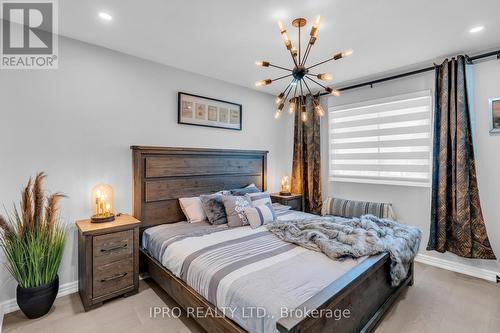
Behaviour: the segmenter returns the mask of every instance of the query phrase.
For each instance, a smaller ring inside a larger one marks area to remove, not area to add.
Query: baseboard
[[[423,254],[418,254],[415,261],[440,268],[474,277],[494,282],[497,282],[497,277],[500,273],[494,271],[463,264]]]
[[[16,299],[14,298],[4,302],[0,304],[0,333],[1,331],[1,325],[3,321],[2,318],[3,314],[5,314],[19,310]],[[78,281],[75,281],[60,285],[58,294],[57,298],[68,295],[73,293],[78,292]],[[142,280],[149,277],[149,274],[140,274],[138,279]]]
[[[78,292],[78,281],[73,281],[59,286],[59,291],[57,297],[57,298],[68,295],[73,293]],[[16,298],[13,298],[2,303],[0,309],[0,313],[2,312],[5,314],[19,310],[19,308],[17,304]]]

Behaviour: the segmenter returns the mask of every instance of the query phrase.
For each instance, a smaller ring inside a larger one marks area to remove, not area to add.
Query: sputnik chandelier
[[[318,28],[320,21],[320,16],[318,16],[315,21],[311,29],[307,46],[303,54],[301,48],[301,28],[307,24],[307,20],[303,18],[298,18],[292,21],[292,25],[298,29],[298,50],[294,47],[282,22],[278,22],[279,27],[286,49],[290,52],[293,62],[293,69],[287,68],[273,64],[267,61],[257,61],[256,65],[263,67],[274,67],[291,73],[272,79],[259,80],[254,84],[257,86],[263,86],[268,85],[276,81],[291,77],[291,81],[281,93],[276,98],[277,109],[274,117],[278,120],[283,110],[286,102],[293,90],[293,97],[288,101],[289,111],[292,115],[296,110],[300,110],[302,121],[307,121],[306,100],[307,95],[311,95],[314,110],[320,116],[324,116],[324,111],[321,106],[320,101],[320,91],[314,94],[308,84],[308,81],[322,88],[330,95],[339,96],[340,92],[315,80],[328,81],[332,79],[331,75],[324,73],[316,74],[310,71],[314,68],[327,62],[339,60],[352,54],[353,50],[348,50],[334,54],[333,57],[309,66],[305,65],[311,50],[317,39]]]

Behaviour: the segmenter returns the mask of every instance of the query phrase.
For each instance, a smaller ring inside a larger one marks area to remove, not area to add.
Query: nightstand
[[[292,208],[291,209],[298,211],[302,211],[302,194],[293,194],[289,196],[285,196],[281,195],[278,193],[273,193],[270,195],[273,203],[279,203],[283,205],[291,206]]]
[[[138,293],[139,251],[139,231],[140,221],[129,215],[123,214],[111,222],[99,223],[91,223],[90,219],[77,221],[78,233],[78,257],[79,291],[82,302],[86,312],[101,305],[103,301],[122,295],[127,296]]]

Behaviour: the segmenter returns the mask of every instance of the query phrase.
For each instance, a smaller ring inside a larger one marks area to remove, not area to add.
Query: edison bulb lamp
[[[113,212],[114,203],[113,202],[113,190],[111,186],[107,184],[98,184],[92,189],[91,196],[91,203],[92,211],[91,222],[107,222],[112,221],[116,218]]]

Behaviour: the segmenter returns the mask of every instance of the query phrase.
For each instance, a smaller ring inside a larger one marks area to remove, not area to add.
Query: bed
[[[257,151],[145,147],[133,146],[133,182],[134,214],[141,222],[141,270],[146,272],[183,308],[203,315],[193,316],[203,328],[210,332],[370,332],[404,288],[413,283],[413,267],[406,279],[397,287],[391,287],[389,275],[390,263],[388,253],[355,260],[333,261],[322,254],[283,242],[262,228],[254,229],[249,227],[231,228],[224,226],[212,226],[207,223],[187,223],[178,203],[178,198],[192,196],[246,186],[252,182],[264,192],[267,188],[267,151]],[[306,213],[290,211],[278,211],[278,219],[293,219]],[[232,253],[232,261],[227,265],[227,252]],[[347,309],[348,315],[338,313]],[[236,249],[240,252],[231,252],[227,249]]]

